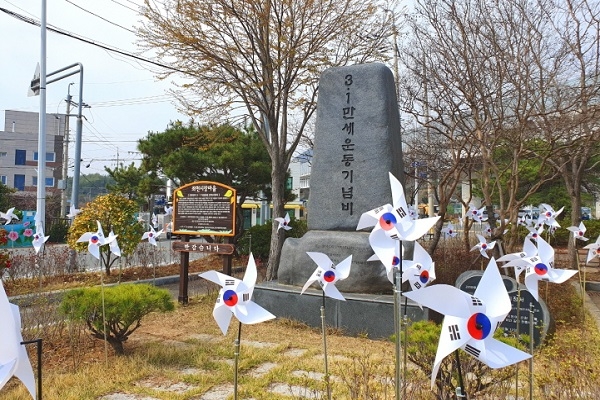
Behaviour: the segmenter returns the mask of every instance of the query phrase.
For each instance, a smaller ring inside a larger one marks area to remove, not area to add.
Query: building
[[[9,187],[22,191],[37,192],[38,142],[39,122],[38,113],[30,112],[6,110],[4,130],[0,132],[0,182]],[[59,190],[63,181],[62,173],[63,157],[63,141],[66,125],[66,114],[46,114],[46,177],[45,181],[46,190],[51,192]]]

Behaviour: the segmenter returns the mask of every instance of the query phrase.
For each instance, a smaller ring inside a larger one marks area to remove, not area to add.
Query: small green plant
[[[95,287],[72,290],[65,295],[60,305],[60,310],[69,320],[85,322],[93,337],[105,340],[103,321],[106,320],[106,340],[113,348],[117,354],[124,354],[123,344],[134,331],[141,326],[141,319],[148,314],[155,311],[164,312],[174,310],[174,304],[168,291],[145,284],[125,284],[104,288],[104,296],[102,296],[102,287]]]
[[[268,260],[270,245],[272,225],[272,220],[267,223],[262,225],[256,225],[246,230],[238,241],[237,246],[240,255],[248,255],[251,251],[256,259]],[[292,217],[289,224],[292,229],[285,231],[286,238],[291,237],[298,238],[303,236],[306,232],[308,230],[306,221],[297,219]]]
[[[48,233],[49,237],[50,235],[49,241],[55,243],[66,243],[69,227],[68,223],[63,220],[59,220],[52,224]]]

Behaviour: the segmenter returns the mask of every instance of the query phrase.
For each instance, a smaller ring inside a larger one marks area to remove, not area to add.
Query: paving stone
[[[291,357],[300,357],[306,353],[308,351],[305,349],[290,349],[284,352],[285,357],[286,356]]]
[[[222,341],[222,337],[217,336],[208,334],[192,334],[186,337],[189,339],[194,339],[202,342],[206,342],[210,343]]]
[[[173,382],[169,381],[163,382],[158,382],[155,380],[150,378],[145,380],[137,382],[136,384],[142,387],[148,388],[159,391],[165,392],[180,393],[184,393],[196,387],[197,386],[192,385],[182,382]]]
[[[272,348],[277,346],[279,344],[274,343],[258,341],[243,341],[242,340],[241,345],[246,345],[257,348]]]
[[[275,383],[269,386],[268,390],[273,393],[302,398],[309,399],[322,399],[322,393],[317,393],[313,390],[302,386],[292,385],[284,383]]]
[[[248,373],[252,377],[257,378],[261,377],[277,366],[277,363],[268,362],[258,366]]]
[[[231,384],[222,385],[216,386],[212,388],[207,392],[199,397],[193,399],[195,400],[222,400],[226,398],[234,393],[234,386]]]
[[[161,400],[153,397],[137,395],[133,394],[121,393],[113,393],[100,397],[99,400]]]

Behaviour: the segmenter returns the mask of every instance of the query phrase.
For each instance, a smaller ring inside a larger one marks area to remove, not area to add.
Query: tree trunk
[[[276,279],[285,235],[285,230],[282,229],[278,231],[277,226],[272,223],[272,231],[269,257],[266,274],[266,280],[269,281]],[[278,166],[274,165],[271,173],[272,183],[272,191],[273,213],[273,217],[282,217],[285,211],[284,206],[284,186],[286,174],[286,170]]]

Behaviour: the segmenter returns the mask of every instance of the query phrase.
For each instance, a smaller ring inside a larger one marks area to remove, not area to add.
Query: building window
[[[25,175],[17,174],[16,174],[14,176],[14,188],[21,191],[24,191],[25,187]]]
[[[0,151],[0,157],[6,157],[8,155],[7,152],[4,152]]]
[[[6,185],[7,183],[7,176],[2,176],[4,175],[0,176],[0,182],[1,184]]]
[[[46,162],[54,162],[56,161],[54,152],[47,152],[46,155]],[[38,152],[34,152],[34,156],[33,159],[34,161],[38,161]]]
[[[44,185],[47,187],[54,187],[54,178],[52,177],[46,177],[45,180],[46,184]],[[33,176],[35,177],[32,177],[32,182],[33,186],[37,186],[37,176]]]
[[[15,165],[26,165],[26,150],[22,150],[16,149],[15,152]]]

